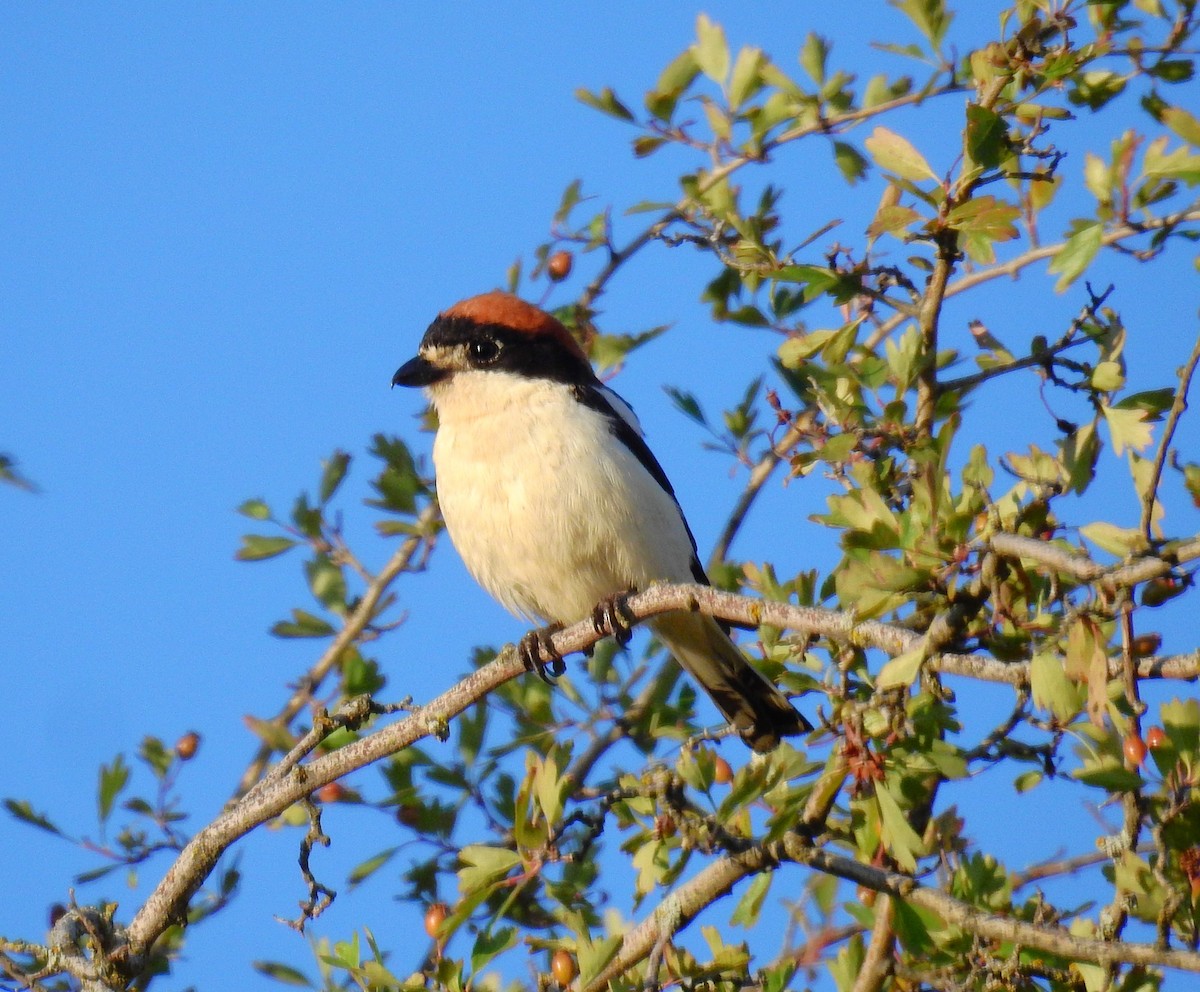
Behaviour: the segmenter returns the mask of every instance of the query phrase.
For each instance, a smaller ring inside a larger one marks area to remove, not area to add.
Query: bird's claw
[[[632,638],[632,630],[625,604],[630,591],[616,594],[603,600],[594,607],[591,617],[593,628],[597,634],[604,636],[612,636],[622,648]]]
[[[561,654],[553,645],[552,635],[563,628],[560,622],[545,627],[527,632],[521,639],[517,646],[519,656],[527,671],[535,671],[544,682],[551,684],[566,671],[566,666]]]

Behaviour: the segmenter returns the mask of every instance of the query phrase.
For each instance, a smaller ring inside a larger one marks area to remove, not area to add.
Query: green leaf
[[[1072,777],[1086,784],[1104,789],[1111,792],[1125,792],[1135,790],[1142,785],[1142,777],[1135,772],[1125,768],[1120,758],[1111,754],[1102,754],[1087,760],[1085,764],[1072,772]]]
[[[1062,724],[1069,722],[1080,710],[1083,700],[1081,690],[1067,679],[1061,658],[1053,652],[1039,652],[1034,655],[1030,667],[1030,682],[1035,705],[1051,713]]]
[[[982,169],[996,169],[1008,152],[1006,127],[1003,118],[990,109],[971,103],[967,108],[966,147],[971,160]]]
[[[1139,529],[1121,527],[1106,521],[1100,521],[1082,526],[1079,529],[1083,537],[1103,550],[1119,557],[1125,557],[1133,553],[1147,550],[1146,540]]]
[[[1100,392],[1114,392],[1121,389],[1125,383],[1125,378],[1121,362],[1115,361],[1101,361],[1093,370],[1090,377],[1090,384],[1092,388]]]
[[[493,930],[485,930],[476,937],[471,954],[471,968],[476,975],[493,960],[503,952],[516,945],[517,941],[517,931],[515,927],[499,927]]]
[[[347,879],[351,887],[358,885],[388,863],[400,848],[396,847],[391,847],[356,865],[348,874]]]
[[[1052,274],[1058,273],[1060,277],[1055,286],[1056,292],[1062,292],[1072,284],[1089,266],[1101,247],[1103,236],[1103,225],[1098,221],[1085,224],[1077,229],[1062,246],[1051,262],[1047,271]]]
[[[772,875],[768,872],[763,872],[755,876],[745,892],[739,900],[730,920],[731,925],[742,926],[749,929],[757,925],[760,917],[762,906],[770,886]]]
[[[8,484],[28,492],[37,492],[37,486],[15,469],[18,461],[8,454],[0,454],[0,482]]]
[[[924,851],[923,842],[910,825],[897,801],[883,782],[876,783],[875,796],[881,817],[882,841],[902,869],[911,872],[916,871],[916,860]]]
[[[111,765],[102,765],[99,774],[99,784],[97,798],[99,819],[102,823],[106,821],[110,815],[118,796],[128,783],[130,778],[130,770],[125,761],[123,755],[118,754],[114,759]]]
[[[343,570],[327,555],[322,553],[305,563],[305,569],[311,591],[315,599],[329,610],[340,615],[345,613],[347,606],[347,587]]]
[[[910,686],[919,674],[924,655],[921,649],[914,649],[905,652],[889,660],[880,671],[876,679],[877,689],[884,690]]]
[[[1148,421],[1148,414],[1144,409],[1102,406],[1102,412],[1108,426],[1115,453],[1119,455],[1127,448],[1140,452],[1146,449],[1152,441],[1152,426]]]
[[[938,182],[938,177],[919,151],[904,137],[881,126],[877,126],[864,143],[868,151],[879,167],[900,177],[914,182],[930,179]]]
[[[312,988],[316,987],[302,972],[288,965],[277,962],[257,960],[251,963],[254,970],[267,977],[284,984],[297,987]]]
[[[691,85],[699,73],[699,69],[693,49],[689,47],[667,65],[658,78],[655,88],[647,93],[644,102],[647,110],[652,116],[664,122],[670,122],[680,97]]]
[[[665,390],[675,406],[690,419],[703,426],[707,426],[708,422],[696,397],[688,392],[668,386]]]
[[[621,935],[617,934],[594,941],[583,940],[579,941],[577,953],[579,972],[575,987],[580,989],[588,987],[615,957],[623,942]]]
[[[869,164],[866,158],[851,145],[842,141],[833,141],[835,163],[845,179],[853,185],[865,178]]]
[[[20,821],[58,836],[65,836],[61,830],[44,815],[34,810],[28,801],[5,798],[4,805],[10,814]]]
[[[296,546],[298,542],[290,538],[276,536],[250,535],[244,535],[242,539],[243,543],[235,554],[236,559],[242,561],[253,561],[264,560],[278,556]]]
[[[954,15],[946,10],[944,0],[891,0],[894,6],[907,15],[935,49],[939,48]]]
[[[734,63],[729,86],[729,97],[730,109],[736,111],[756,92],[762,87],[761,68],[764,58],[761,49],[749,46],[741,48]]]
[[[323,619],[295,607],[292,611],[293,621],[279,621],[271,627],[270,632],[274,636],[282,638],[300,638],[323,637],[331,635],[335,628],[329,623]]]
[[[696,19],[697,42],[692,49],[697,64],[701,72],[710,79],[719,84],[724,84],[729,73],[730,59],[728,44],[723,28],[702,12]]]
[[[827,78],[826,65],[830,48],[828,43],[825,39],[813,32],[808,32],[799,54],[799,63],[813,81],[819,86],[823,85]]]
[[[579,101],[621,121],[628,122],[634,122],[634,116],[629,110],[616,96],[613,90],[609,87],[605,87],[597,94],[582,88],[575,89],[575,96]]]
[[[329,502],[344,479],[352,457],[344,451],[337,450],[326,460],[322,462],[323,470],[319,488],[319,501],[322,506]]]
[[[270,518],[271,512],[268,505],[262,499],[251,499],[246,501],[237,508],[237,512],[252,519],[261,520],[266,520]]]
[[[1200,121],[1193,115],[1181,107],[1172,106],[1165,109],[1161,115],[1162,122],[1179,137],[1193,147],[1200,147]]]
[[[458,872],[460,890],[464,894],[479,890],[505,875],[513,868],[521,863],[521,857],[509,849],[480,845],[467,845],[458,853],[462,866]]]

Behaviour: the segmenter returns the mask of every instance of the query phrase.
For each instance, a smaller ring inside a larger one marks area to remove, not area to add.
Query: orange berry
[[[197,752],[201,737],[197,732],[192,731],[183,735],[176,743],[174,749],[176,756],[182,761],[187,761],[194,757]]]
[[[1126,763],[1133,768],[1141,767],[1146,759],[1147,747],[1140,735],[1130,734],[1125,737],[1123,743],[1123,750]]]
[[[578,973],[578,968],[574,955],[564,949],[559,949],[554,952],[551,961],[551,972],[556,982],[561,986],[567,986],[574,980]]]
[[[1153,726],[1146,732],[1146,744],[1150,751],[1156,750],[1167,743],[1167,737],[1162,727],[1158,726]]]
[[[317,791],[316,796],[319,801],[323,803],[331,803],[336,802],[344,798],[346,793],[346,789],[339,781],[334,781],[326,784]]]
[[[728,761],[724,757],[716,756],[714,763],[714,781],[718,784],[726,785],[732,782],[734,775],[733,770]]]
[[[440,902],[429,905],[424,918],[424,927],[428,936],[433,939],[438,939],[441,927],[449,915],[449,908],[445,903]]]
[[[566,250],[559,250],[550,256],[547,262],[547,273],[552,282],[561,282],[569,276],[573,266],[573,254]]]
[[[1130,643],[1131,654],[1135,657],[1145,657],[1155,654],[1161,646],[1163,635],[1153,632],[1135,636]]]

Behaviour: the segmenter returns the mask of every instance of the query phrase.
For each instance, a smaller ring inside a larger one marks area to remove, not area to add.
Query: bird
[[[415,355],[394,374],[392,386],[423,388],[438,417],[433,452],[437,497],[450,538],[475,581],[511,613],[554,629],[592,616],[598,630],[620,634],[619,596],[661,582],[710,583],[697,555],[697,545],[667,475],[651,451],[631,407],[598,378],[582,347],[557,318],[513,294],[494,291],[467,298],[438,314],[423,335]],[[680,611],[657,616],[649,624],[680,665],[707,692],[727,722],[756,753],[776,748],[782,737],[808,733],[813,727],[774,684],[755,668],[730,639],[727,626],[704,614]],[[522,641],[527,666],[562,674],[562,661],[549,667],[535,655],[552,649],[548,638]]]

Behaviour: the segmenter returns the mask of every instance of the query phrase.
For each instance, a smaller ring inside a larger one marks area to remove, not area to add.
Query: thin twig
[[[300,686],[269,723],[284,728],[306,707],[316,690],[350,647],[373,620],[382,597],[394,580],[407,569],[428,538],[423,536],[437,519],[439,511],[435,503],[430,503],[422,511],[413,525],[417,532],[402,543],[369,585],[353,611],[326,650],[300,681]],[[244,795],[261,777],[275,749],[264,742],[253,757],[235,789],[233,799]]]
[[[1152,541],[1153,510],[1157,499],[1157,492],[1167,457],[1169,447],[1180,418],[1187,408],[1187,393],[1198,362],[1200,362],[1200,337],[1198,337],[1187,362],[1179,373],[1179,385],[1167,418],[1154,462],[1151,477],[1143,497],[1141,530],[1148,544]]]

